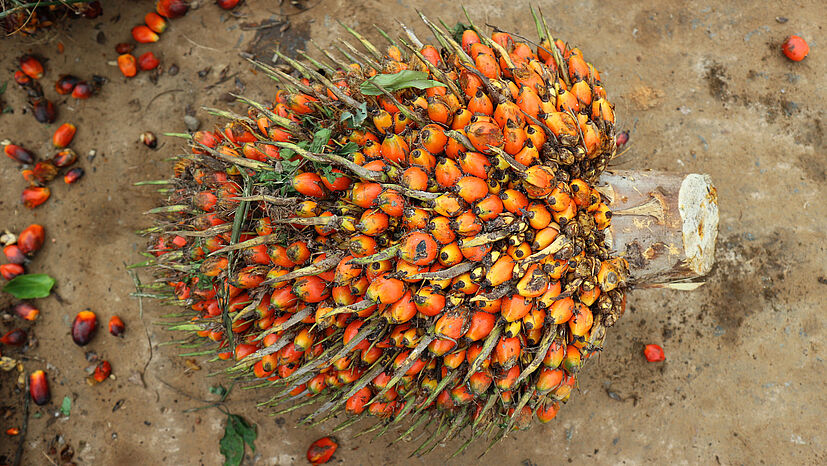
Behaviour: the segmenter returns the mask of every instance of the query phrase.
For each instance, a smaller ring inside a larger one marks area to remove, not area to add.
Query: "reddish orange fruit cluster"
[[[451,427],[449,436],[472,426],[472,438],[491,434],[497,439],[513,429],[551,420],[576,386],[580,367],[601,349],[606,331],[624,311],[628,263],[612,255],[603,235],[612,222],[608,202],[594,182],[616,153],[614,109],[595,69],[578,50],[552,38],[538,17],[539,47],[502,32],[482,36],[474,26],[454,37],[423,17],[444,48],[421,44],[414,35],[391,41],[385,53],[348,28],[367,50],[345,55],[352,63],[325,53],[333,64],[306,57],[311,66],[280,55],[304,77],[298,78],[261,64],[262,71],[285,83],[270,105],[247,101],[250,111],[216,130],[191,134],[191,155],[177,160],[169,203],[153,211],[161,216],[148,252],[175,297],[193,311],[191,319],[179,326],[215,343],[216,358],[236,361],[230,371],[272,391],[269,405],[306,399],[321,402],[307,420],[348,413],[348,424],[365,415],[375,416],[379,427],[407,418],[416,424],[433,419]]]
[[[32,224],[21,231],[17,237],[10,236],[8,241],[2,244],[4,255],[8,263],[0,265],[0,275],[7,280],[12,280],[13,278],[26,272],[25,265],[34,254],[42,248],[45,238],[45,230],[40,224]],[[30,311],[18,312],[20,317],[29,320],[36,318],[37,309],[31,319],[25,316],[31,315]]]
[[[8,144],[4,146],[4,152],[11,159],[23,165],[22,176],[30,185],[23,190],[20,201],[27,207],[33,209],[45,203],[51,195],[51,189],[46,185],[58,176],[61,169],[73,165],[77,160],[77,155],[72,149],[67,147],[73,141],[77,128],[71,123],[64,123],[54,131],[52,142],[55,148],[60,149],[50,160],[37,161],[36,157],[29,151],[18,145]],[[73,183],[80,179],[84,173],[81,168],[77,167],[67,170],[63,180],[68,184]]]

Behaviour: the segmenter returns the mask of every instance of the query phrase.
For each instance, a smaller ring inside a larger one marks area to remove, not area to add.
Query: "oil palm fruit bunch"
[[[540,44],[500,31],[487,36],[472,23],[452,30],[423,18],[439,45],[425,45],[404,25],[405,37],[396,39],[379,30],[389,43],[385,52],[345,26],[364,51],[344,41],[334,46],[342,56],[320,49],[325,61],[304,55],[301,62],[279,54],[295,71],[291,74],[255,63],[279,84],[272,105],[238,98],[250,106],[246,116],[210,109],[231,121],[219,129],[189,134],[191,153],[177,159],[173,179],[158,182],[169,195],[167,205],[151,210],[160,220],[151,230],[150,259],[168,293],[163,296],[185,308],[187,321],[171,328],[193,332],[190,345],[210,345],[200,353],[235,362],[227,372],[267,391],[266,406],[283,406],[282,413],[315,404],[305,421],[316,423],[346,412],[341,429],[368,415],[378,420],[369,430],[386,429],[404,419],[410,433],[427,421],[439,425],[417,451],[426,452],[442,439],[473,427],[464,446],[483,435],[495,442],[511,430],[551,420],[576,386],[580,367],[600,350],[607,330],[624,311],[628,265],[603,240],[612,215],[594,182],[615,154],[615,117],[596,69],[574,48],[552,38],[541,15],[535,15]]]
[[[67,17],[82,17],[91,19],[100,16],[103,12],[101,2],[97,1],[66,0],[58,2],[50,2],[42,7],[38,2],[21,2],[13,0],[0,0],[0,27],[8,36],[16,33],[25,34],[33,34],[41,29],[47,28]]]

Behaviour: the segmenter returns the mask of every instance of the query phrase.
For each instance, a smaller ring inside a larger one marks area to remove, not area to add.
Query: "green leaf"
[[[216,386],[210,386],[208,391],[212,394],[219,395],[217,396],[223,397],[228,391],[224,386],[220,385]]]
[[[404,70],[394,74],[378,74],[371,78],[363,82],[360,86],[360,91],[365,95],[379,95],[383,93],[373,83],[380,85],[386,90],[390,92],[394,92],[403,89],[410,88],[425,89],[435,87],[446,87],[445,85],[437,81],[427,79],[428,75],[426,72],[408,70]]]
[[[65,396],[62,402],[60,409],[60,411],[63,415],[68,417],[70,415],[72,404],[71,398],[69,396]]]
[[[225,466],[236,466],[240,465],[244,457],[244,452],[245,444],[250,446],[251,450],[255,451],[254,441],[257,439],[256,425],[250,424],[242,417],[234,414],[228,414],[224,435],[220,442],[220,452],[225,458]]]
[[[359,145],[354,142],[350,141],[347,143],[338,150],[338,153],[342,155],[347,155],[356,152],[360,149]]]
[[[0,95],[2,95],[5,91],[7,88],[8,81],[5,81],[0,88]]]
[[[14,278],[3,287],[3,291],[13,295],[19,299],[41,298],[49,296],[51,290],[55,283],[55,279],[46,274],[24,274]]]
[[[243,460],[244,454],[244,442],[242,438],[230,424],[229,419],[224,435],[220,441],[220,453],[225,457],[224,466],[239,466]]]
[[[355,110],[355,114],[348,111],[343,112],[340,117],[340,121],[346,123],[350,127],[355,129],[360,128],[367,117],[367,102],[362,102],[359,107]]]
[[[314,153],[320,153],[329,140],[332,133],[332,130],[328,128],[323,128],[318,130],[315,134],[309,150]]]

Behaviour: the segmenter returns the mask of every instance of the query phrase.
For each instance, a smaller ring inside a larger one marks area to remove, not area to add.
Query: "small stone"
[[[168,75],[170,76],[174,76],[178,74],[179,70],[179,69],[178,65],[174,64],[172,64],[169,68],[167,72]]]
[[[200,126],[200,122],[196,117],[189,115],[185,115],[184,117],[184,121],[186,125],[188,130],[193,132],[198,130]]]

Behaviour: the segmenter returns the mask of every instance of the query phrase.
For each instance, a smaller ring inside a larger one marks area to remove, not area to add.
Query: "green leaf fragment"
[[[420,71],[404,70],[394,74],[378,74],[371,78],[363,82],[360,86],[360,91],[365,95],[379,95],[383,92],[373,83],[377,84],[389,92],[394,92],[403,89],[411,88],[424,89],[435,87],[446,87],[445,85],[437,81],[427,79],[428,73]]]
[[[11,280],[3,287],[3,291],[8,293],[19,299],[43,298],[49,296],[51,290],[55,283],[55,279],[46,274],[26,274],[15,277]]]
[[[60,412],[65,416],[70,416],[71,409],[72,405],[72,401],[70,397],[69,396],[65,396],[63,400],[60,408]]]
[[[233,414],[228,414],[227,422],[225,428],[225,432],[220,442],[220,452],[225,458],[224,466],[236,466],[240,465],[244,457],[244,452],[245,444],[249,446],[254,453],[255,451],[254,441],[258,438],[255,424],[249,424],[243,417]]]

